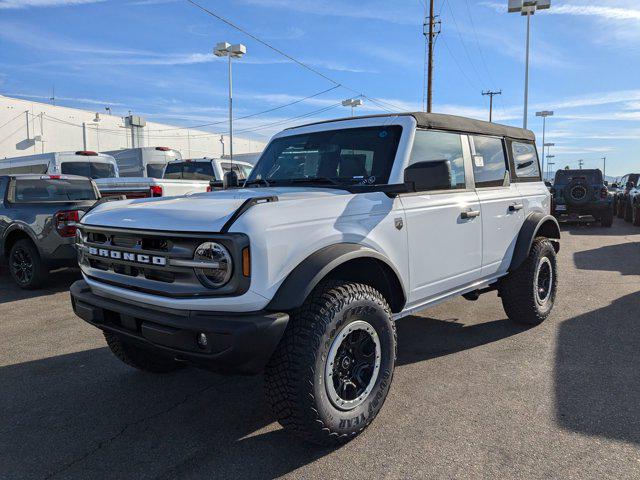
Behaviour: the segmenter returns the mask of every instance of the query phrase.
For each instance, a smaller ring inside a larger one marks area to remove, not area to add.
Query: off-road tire
[[[613,211],[611,210],[607,210],[602,216],[600,219],[601,226],[609,228],[612,227],[613,221]]]
[[[620,199],[617,203],[616,213],[618,218],[624,218],[624,213],[625,207],[624,209],[624,205]]]
[[[146,372],[157,373],[169,373],[181,367],[181,364],[170,358],[156,354],[152,352],[123,341],[117,336],[108,332],[104,332],[105,339],[112,353],[120,360],[127,365]]]
[[[549,315],[554,305],[558,282],[556,254],[553,244],[546,238],[539,237],[534,240],[528,257],[516,270],[510,273],[499,282],[499,292],[505,312],[510,320],[516,323],[528,325],[537,325],[543,322]],[[536,274],[543,261],[549,263],[552,274],[552,280],[545,302],[541,304],[537,297],[538,286],[536,282]]]
[[[632,210],[632,222],[634,226],[640,226],[640,206],[636,205],[633,205]]]
[[[25,239],[19,239],[11,248],[8,261],[10,275],[16,284],[21,288],[28,290],[36,289],[42,286],[48,275],[49,271],[42,260],[36,247],[31,240]],[[18,269],[14,268],[14,262],[18,262],[18,258],[25,258],[30,263],[29,272],[26,276],[22,276],[19,271],[23,268]]]
[[[266,397],[279,423],[287,430],[307,441],[322,445],[336,445],[347,442],[362,432],[373,420],[382,407],[391,385],[396,358],[396,331],[387,300],[376,290],[368,285],[339,281],[326,281],[317,286],[302,306],[292,313],[288,326],[265,371]],[[346,326],[362,320],[370,324],[378,335],[380,346],[380,366],[375,382],[362,403],[347,411],[337,408],[329,397],[325,373],[332,346]]]
[[[624,220],[627,222],[632,222],[633,216],[632,205],[630,205],[628,201],[625,206],[624,213]]]

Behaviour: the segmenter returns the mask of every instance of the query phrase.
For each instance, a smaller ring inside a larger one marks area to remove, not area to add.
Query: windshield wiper
[[[266,187],[270,187],[272,183],[263,178],[257,178],[249,181],[245,181],[244,186],[245,187],[249,185],[258,184],[259,184],[263,183]]]
[[[344,185],[344,184],[330,178],[326,177],[310,177],[308,178],[297,178],[289,180],[292,183],[302,183],[323,184],[340,185]]]

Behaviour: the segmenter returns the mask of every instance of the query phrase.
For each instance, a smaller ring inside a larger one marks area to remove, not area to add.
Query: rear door
[[[417,130],[409,163],[443,160],[449,160],[451,167],[451,184],[448,189],[413,193],[400,195],[406,216],[409,251],[410,285],[409,306],[415,306],[453,291],[473,282],[480,277],[482,254],[482,222],[478,197],[473,189],[468,138],[459,134],[429,130]]]
[[[513,252],[518,234],[524,222],[525,214],[522,197],[515,184],[511,184],[508,166],[505,142],[503,138],[483,135],[470,135],[469,139],[473,162],[473,169],[476,192],[479,198],[482,217],[482,278],[503,274],[508,268]]]

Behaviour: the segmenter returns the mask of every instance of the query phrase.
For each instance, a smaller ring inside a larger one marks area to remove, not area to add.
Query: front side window
[[[500,187],[506,184],[506,161],[502,138],[483,136],[471,136],[472,159],[476,188],[491,187]]]
[[[449,162],[451,170],[451,189],[462,189],[466,188],[463,151],[462,149],[461,136],[458,134],[427,130],[417,130],[415,136],[413,147],[409,161],[409,165],[420,162],[427,162],[445,160]]]
[[[515,171],[515,175],[520,178],[540,178],[540,173],[537,154],[534,144],[530,143],[512,142],[512,150],[514,161]]]
[[[401,126],[394,125],[332,130],[277,138],[271,142],[249,176],[248,182],[263,180],[278,183],[301,183],[318,184],[327,183],[349,184],[382,184],[387,183],[395,158],[402,130]]]
[[[12,196],[15,203],[46,202],[58,202],[88,200],[97,200],[97,196],[92,183],[88,180],[76,179],[16,179],[14,183]]]
[[[113,178],[116,176],[114,164],[106,162],[63,162],[61,165],[61,172],[62,174],[83,176],[94,179],[103,178]]]

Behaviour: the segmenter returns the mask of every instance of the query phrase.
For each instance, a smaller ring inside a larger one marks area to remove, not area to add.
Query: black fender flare
[[[523,263],[530,253],[531,247],[536,237],[542,234],[546,237],[554,240],[554,247],[557,253],[559,251],[560,229],[557,219],[551,215],[538,212],[533,212],[525,220],[518,235],[511,262],[509,268],[510,272],[515,270]]]
[[[349,261],[356,259],[367,258],[379,261],[385,264],[396,277],[397,282],[402,290],[403,306],[407,298],[405,288],[402,282],[402,278],[397,269],[387,257],[373,249],[355,243],[340,243],[327,246],[311,254],[290,272],[266,308],[272,311],[287,311],[300,307],[311,292],[329,273]]]
[[[13,223],[6,228],[2,234],[0,241],[0,253],[4,258],[5,252],[6,241],[8,237],[16,231],[20,231],[28,236],[34,244],[39,253],[41,254],[39,246],[35,236],[30,228],[20,223]],[[8,257],[8,252],[6,252]]]

